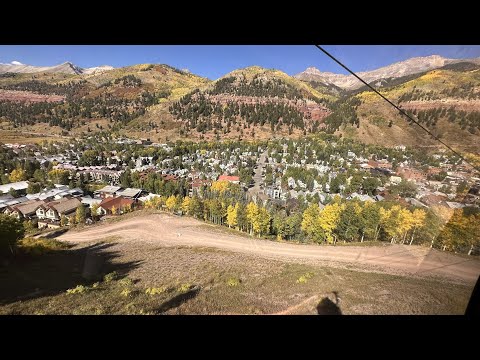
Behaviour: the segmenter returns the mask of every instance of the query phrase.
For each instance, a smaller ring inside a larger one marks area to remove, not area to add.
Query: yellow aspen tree
[[[100,204],[98,203],[93,203],[91,207],[91,214],[92,216],[96,216],[98,215],[98,211]]]
[[[309,205],[303,213],[302,218],[301,229],[307,236],[307,237],[311,238],[316,241],[321,241],[321,230],[319,225],[320,209],[318,204],[314,203]]]
[[[375,203],[369,202],[365,202],[361,214],[363,230],[362,233],[362,240],[363,242],[364,236],[372,240],[376,241],[379,235],[381,219],[380,210],[384,210]]]
[[[269,232],[270,228],[270,222],[271,218],[269,213],[268,210],[263,207],[260,207],[258,213],[258,229],[256,229],[256,230],[259,235],[259,238],[262,234],[266,234]]]
[[[211,189],[213,191],[217,191],[222,193],[226,191],[227,190],[229,186],[229,182],[225,180],[220,180],[222,181],[216,181],[212,182]]]
[[[246,212],[247,222],[249,226],[250,235],[252,235],[254,230],[254,224],[258,219],[258,207],[254,202],[250,202],[246,207]],[[255,227],[258,227],[258,223],[257,226]]]
[[[320,212],[319,225],[321,229],[322,229],[324,233],[325,239],[328,243],[335,243],[337,239],[336,236],[335,231],[337,227],[340,217],[341,213],[345,206],[338,203],[333,203],[328,205]]]
[[[177,200],[175,196],[173,195],[171,195],[166,201],[165,203],[168,210],[172,212],[175,207],[176,202]]]
[[[237,215],[238,217],[238,203],[236,203],[235,206],[231,205],[230,204],[227,208],[227,225],[230,227],[228,228],[236,227],[238,224]]]
[[[16,168],[11,172],[9,176],[9,180],[12,182],[17,182],[21,181],[26,180],[26,171],[21,168]]]
[[[399,215],[400,217],[400,226],[403,234],[403,238],[402,239],[401,244],[404,244],[409,230],[413,228],[415,221],[413,217],[413,213],[411,212],[407,209],[402,208]]]
[[[411,213],[407,210],[398,205],[394,205],[390,210],[381,209],[381,220],[382,226],[384,230],[391,240],[391,243],[395,243],[404,233],[410,229],[411,225],[409,221],[409,216]]]
[[[182,209],[185,214],[190,214],[190,210],[189,212],[191,202],[191,198],[187,196],[183,199],[182,205]]]
[[[412,214],[413,220],[413,229],[409,245],[413,245],[412,244],[414,240],[414,236],[417,229],[423,227],[425,223],[426,217],[426,213],[424,210],[420,209],[415,209]]]

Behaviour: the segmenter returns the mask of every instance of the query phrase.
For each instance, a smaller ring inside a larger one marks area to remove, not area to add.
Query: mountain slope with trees
[[[233,71],[203,89],[196,89],[183,97],[169,107],[169,111],[180,125],[182,135],[189,136],[199,135],[200,138],[218,138],[222,137],[244,139],[265,138],[277,135],[300,135],[319,131],[323,126],[323,120],[330,112],[329,107],[332,102],[336,100],[335,96],[326,92],[322,93],[308,85],[280,71],[253,66],[248,68]]]
[[[181,140],[260,139],[276,137],[299,137],[322,131],[339,134],[368,143],[390,146],[407,145],[438,146],[436,143],[365,86],[349,90],[336,85],[331,81],[319,81],[312,70],[305,76],[292,77],[278,70],[266,69],[256,66],[235,70],[214,82],[167,65],[140,64],[132,66],[80,74],[64,72],[0,73],[0,132],[8,134],[36,133],[70,136],[105,130],[135,138],[149,138],[153,141]],[[439,137],[460,150],[477,153],[480,146],[480,67],[478,59],[449,61],[429,57],[425,63],[419,58],[373,71],[370,83],[386,96],[420,118],[420,122]]]

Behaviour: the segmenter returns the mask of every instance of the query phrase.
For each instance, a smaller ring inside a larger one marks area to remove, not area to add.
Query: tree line
[[[211,187],[201,194],[192,197],[177,195],[155,197],[145,203],[146,208],[167,210],[171,212],[181,212],[199,219],[242,231],[254,236],[290,241],[311,242],[335,245],[339,242],[351,242],[380,241],[394,244],[425,245],[442,250],[460,252],[472,254],[480,245],[480,213],[471,209],[448,209],[441,207],[433,207],[429,209],[422,209],[413,207],[407,208],[393,202],[363,202],[355,200],[347,200],[335,197],[326,206],[315,203],[303,203],[295,210],[250,201],[234,189],[236,185],[214,181]]]

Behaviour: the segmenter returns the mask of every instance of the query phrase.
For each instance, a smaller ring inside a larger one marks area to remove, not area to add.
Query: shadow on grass
[[[57,237],[67,232],[68,232],[69,229],[67,228],[62,228],[46,233],[41,233],[36,237],[40,237],[48,239],[52,239]]]
[[[198,295],[200,291],[200,287],[195,287],[191,289],[184,293],[179,294],[175,296],[171,299],[163,303],[156,311],[156,312],[160,314],[165,312],[171,309],[179,307],[179,306],[188,301],[194,298]]]
[[[50,253],[36,256],[17,256],[6,266],[0,267],[0,304],[6,304],[20,300],[25,300],[58,294],[78,285],[88,285],[101,279],[104,274],[115,271],[124,276],[140,265],[139,261],[117,263],[112,260],[120,256],[119,252],[109,249],[115,243],[98,243],[93,245],[75,249],[56,250]]]

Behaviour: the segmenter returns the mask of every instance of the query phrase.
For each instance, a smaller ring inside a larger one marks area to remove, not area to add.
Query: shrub
[[[97,288],[99,286],[99,282],[95,282],[92,286],[92,288]]]
[[[14,247],[17,241],[23,237],[25,230],[22,222],[11,216],[4,214],[0,214],[0,254],[9,252],[13,253]]]
[[[25,238],[17,242],[17,248],[23,253],[31,255],[37,256],[53,252],[55,251],[67,249],[69,247],[68,244],[52,239],[43,239]]]
[[[126,288],[122,290],[121,295],[126,296],[124,297],[129,297],[131,295],[132,291],[130,289]]]
[[[183,293],[184,293],[191,289],[192,285],[188,283],[184,283],[186,284],[182,284],[178,289],[178,292]]]
[[[229,280],[228,278],[227,285],[231,287],[235,287],[239,285],[240,284],[240,280],[236,278],[230,278]]]
[[[107,274],[106,274],[103,279],[105,283],[106,281],[107,283],[115,280],[118,278],[118,273],[115,271],[112,272]]]
[[[307,283],[308,279],[312,278],[314,274],[315,273],[309,272],[299,277],[296,281],[296,283],[303,284],[303,283]]]
[[[142,315],[154,315],[154,313],[153,312],[145,311],[144,309],[140,309],[139,313],[137,314]]]
[[[168,289],[164,286],[163,287],[155,288],[147,288],[145,293],[149,295],[155,295],[163,293]]]
[[[306,277],[302,275],[302,276],[297,279],[296,282],[297,283],[305,283],[307,282],[307,278]]]
[[[133,285],[133,280],[127,277],[124,278],[119,281],[120,285],[122,285],[124,287],[128,287]]]
[[[69,289],[65,292],[68,294],[75,294],[87,292],[89,290],[88,287],[81,285],[77,285],[75,288]]]

